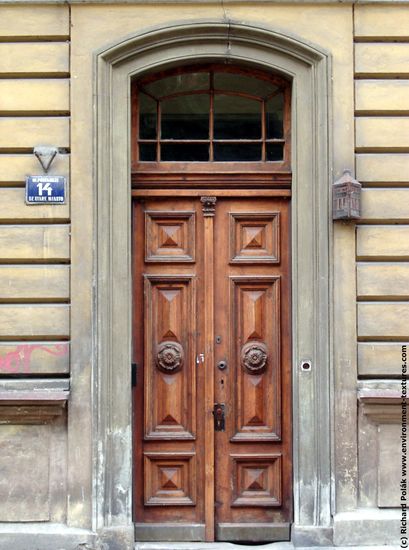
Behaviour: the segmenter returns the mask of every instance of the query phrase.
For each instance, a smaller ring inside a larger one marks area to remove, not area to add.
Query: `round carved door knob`
[[[263,373],[265,369],[268,361],[268,351],[267,347],[264,343],[258,342],[249,342],[243,346],[241,353],[241,364],[244,369],[250,374],[258,374]]]
[[[181,369],[183,365],[184,358],[184,354],[182,346],[178,342],[166,341],[159,344],[157,348],[156,364],[157,368],[163,372],[170,374],[174,373]]]

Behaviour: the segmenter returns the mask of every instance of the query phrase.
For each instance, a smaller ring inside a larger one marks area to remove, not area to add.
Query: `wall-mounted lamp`
[[[345,169],[340,179],[337,180],[333,185],[333,220],[352,220],[360,219],[361,215],[361,184],[351,176],[351,170]]]

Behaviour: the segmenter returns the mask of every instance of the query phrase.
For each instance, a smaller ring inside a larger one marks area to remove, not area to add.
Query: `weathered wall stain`
[[[57,356],[64,356],[68,354],[69,348],[69,343],[58,344],[45,345],[41,344],[23,344],[16,346],[15,350],[9,352],[2,356],[0,354],[0,372],[13,373],[30,372],[31,357],[34,350],[41,350],[47,353]]]

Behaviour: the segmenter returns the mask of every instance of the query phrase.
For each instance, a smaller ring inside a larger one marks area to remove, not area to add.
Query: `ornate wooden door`
[[[224,193],[214,191],[211,197],[153,198],[135,201],[133,213],[134,259],[134,359],[138,366],[134,390],[134,515],[137,540],[210,540],[255,541],[288,540],[292,510],[290,304],[290,272],[289,197],[234,198],[234,192]]]

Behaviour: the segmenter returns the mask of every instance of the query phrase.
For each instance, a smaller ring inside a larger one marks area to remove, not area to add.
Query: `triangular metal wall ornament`
[[[41,165],[44,171],[47,173],[54,159],[58,152],[58,150],[56,147],[46,146],[38,146],[34,148],[34,153]]]

